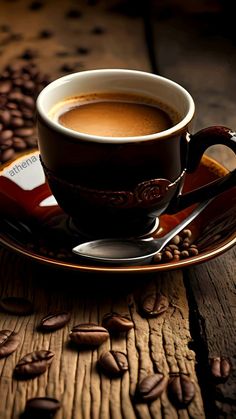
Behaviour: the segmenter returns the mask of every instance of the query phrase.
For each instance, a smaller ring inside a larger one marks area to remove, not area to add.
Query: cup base
[[[70,232],[74,235],[87,241],[97,239],[113,237],[122,238],[131,238],[136,237],[136,238],[150,235],[152,233],[158,228],[159,224],[159,218],[157,217],[152,219],[150,218],[144,223],[140,223],[137,225],[128,226],[127,224],[119,224],[112,228],[101,228],[97,224],[95,225],[91,222],[90,226],[81,226],[77,219],[70,217],[69,216],[67,226]]]

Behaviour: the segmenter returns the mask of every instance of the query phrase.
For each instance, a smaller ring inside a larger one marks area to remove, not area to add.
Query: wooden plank
[[[1,296],[12,295],[25,297],[33,301],[35,308],[35,315],[19,317],[12,315],[7,316],[1,313],[0,320],[0,329],[5,328],[18,331],[22,337],[22,342],[18,350],[0,363],[1,383],[1,392],[7,393],[8,397],[1,403],[0,416],[5,418],[16,417],[24,408],[26,398],[45,395],[58,398],[63,403],[58,418],[131,418],[203,418],[204,416],[201,394],[195,371],[195,353],[187,346],[191,338],[189,331],[188,307],[181,272],[163,274],[154,279],[146,278],[145,285],[141,277],[120,278],[116,277],[103,278],[93,277],[35,266],[13,254],[2,250],[1,259]],[[157,400],[150,404],[136,404],[134,398],[138,380],[153,372],[180,372],[188,373],[194,383],[196,395],[193,401],[188,407],[177,412],[168,399],[166,392]],[[88,350],[78,351],[68,345],[68,334],[73,325],[83,322],[95,322],[101,324],[104,313],[115,311],[131,316],[135,326],[127,335],[113,336],[97,350]],[[25,354],[39,348],[49,349],[55,352],[55,358],[47,374],[26,382],[18,382],[12,378],[12,371],[15,364]],[[120,379],[111,380],[96,370],[96,362],[102,351],[110,349],[117,350],[127,353],[129,364],[129,372]],[[140,298],[146,293],[155,295],[160,292],[168,297],[170,304],[168,311],[157,318],[147,319],[140,316]],[[43,334],[36,330],[40,320],[47,312],[56,310],[71,309],[72,315],[70,323],[65,328],[49,334]],[[65,290],[65,280],[67,285]]]
[[[222,16],[216,13],[208,14],[200,13],[188,14],[183,12],[162,20],[158,20],[158,9],[153,25],[155,34],[157,59],[161,74],[179,83],[189,91],[195,100],[196,108],[196,114],[193,123],[193,132],[211,125],[222,125],[227,126],[235,130],[236,125],[235,106],[235,84],[234,69],[236,64],[235,51],[235,45],[226,37],[222,31],[224,24]],[[209,149],[207,154],[220,161],[230,169],[235,168],[235,158],[232,151],[220,145]]]
[[[195,99],[196,107],[195,130],[211,125],[220,124],[235,128],[236,124],[235,111],[235,98],[233,94],[235,87],[234,69],[235,65],[235,45],[222,29],[227,25],[221,20],[226,16],[219,14],[189,13],[185,10],[175,15],[166,13],[166,18],[158,20],[160,9],[156,11],[155,29],[156,51],[159,66],[162,74],[175,80],[188,89]],[[236,385],[236,373],[232,372],[226,383],[215,385],[209,377],[209,371],[208,358],[217,356],[229,358],[233,370],[235,371],[235,351],[236,347],[235,336],[235,276],[236,270],[235,249],[215,260],[190,270],[186,274],[186,285],[192,310],[191,318],[197,325],[192,332],[195,339],[198,363],[207,416],[212,417],[224,417],[231,418],[235,417]],[[235,157],[231,151],[222,146],[216,146],[207,153],[230,169],[235,168]],[[215,406],[213,412],[212,402]]]
[[[191,297],[195,303],[195,313],[200,322],[199,327],[202,338],[203,338],[202,347],[207,343],[206,357],[201,360],[199,368],[201,376],[204,377],[206,388],[211,389],[216,400],[215,409],[215,417],[221,417],[234,418],[236,414],[236,361],[235,357],[236,349],[235,331],[236,317],[236,295],[235,291],[236,281],[236,264],[235,262],[236,250],[235,249],[222,256],[204,265],[189,270],[186,274],[186,280],[187,288]],[[216,357],[225,358],[229,360],[231,367],[231,373],[226,383],[214,383],[209,373],[209,359]]]
[[[181,272],[161,275],[152,279],[134,276],[124,277],[115,276],[104,278],[57,270],[53,270],[34,264],[4,250],[0,255],[0,296],[15,295],[27,297],[33,301],[36,309],[35,315],[28,317],[7,316],[0,312],[0,328],[9,328],[19,331],[22,336],[22,343],[16,353],[0,361],[0,392],[7,395],[6,400],[0,404],[0,417],[8,418],[17,418],[24,408],[26,399],[38,395],[46,395],[58,398],[62,404],[62,408],[56,417],[77,419],[90,418],[144,418],[205,418],[200,390],[195,371],[195,353],[187,347],[190,340],[188,313],[189,309]],[[1,2],[0,24],[10,24],[10,36],[3,31],[0,36],[1,58],[1,67],[15,60],[28,48],[32,50],[39,67],[53,78],[64,73],[84,69],[103,67],[117,67],[134,68],[149,71],[151,67],[143,34],[143,22],[139,15],[128,11],[122,15],[124,1],[99,1],[96,6],[92,6],[93,2],[80,2],[79,6],[73,1],[60,0],[56,2],[44,2],[39,10],[29,10],[30,2]],[[187,371],[194,382],[196,394],[195,399],[187,409],[176,410],[169,400],[165,391],[161,399],[149,404],[136,404],[133,399],[138,379],[146,373],[154,371],[170,371]],[[103,315],[110,310],[130,314],[136,326],[124,337],[110,339],[97,350],[91,351],[76,351],[67,345],[69,329],[78,322],[91,321],[101,323]],[[55,358],[48,372],[36,379],[25,382],[18,382],[12,379],[12,370],[17,361],[26,353],[41,347],[55,351]],[[101,351],[110,347],[126,352],[129,360],[129,372],[124,375],[122,379],[110,380],[96,370],[96,362]],[[160,290],[169,298],[171,305],[167,312],[158,318],[147,320],[141,316],[138,307],[139,295],[148,291],[146,287],[154,292]],[[72,309],[72,318],[70,324],[63,329],[51,334],[41,334],[35,329],[41,317],[49,312],[59,309]],[[38,39],[42,30],[50,30],[54,36],[47,39]],[[101,27],[103,33],[94,33],[94,27]],[[68,13],[76,15],[77,9],[77,17],[64,18]]]
[[[53,1],[44,2],[40,9],[31,11],[30,2],[0,2],[0,25],[8,24],[9,32],[0,32],[1,68],[22,56],[26,49],[30,49],[35,56],[34,60],[40,68],[54,78],[66,73],[88,69],[101,68],[130,68],[150,71],[150,65],[147,58],[145,41],[143,36],[143,23],[139,16],[125,16],[121,13],[116,12],[119,1],[111,1],[101,0],[94,6],[85,0],[81,1],[77,4],[71,0],[58,0],[56,8]],[[43,30],[49,31],[52,36],[48,38],[42,38],[41,34]]]

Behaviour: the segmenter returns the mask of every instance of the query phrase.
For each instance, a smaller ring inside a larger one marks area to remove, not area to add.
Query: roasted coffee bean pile
[[[182,259],[185,259],[189,257],[197,256],[199,252],[196,245],[191,243],[192,233],[190,229],[184,229],[180,234],[176,235],[162,251],[154,256],[153,261],[155,263],[166,263],[171,261],[173,262],[177,262]]]
[[[30,61],[26,64],[22,64],[18,63],[9,65],[3,70],[0,76],[0,163],[3,163],[15,157],[16,152],[37,146],[37,141],[35,127],[35,100],[39,93],[49,82],[48,77],[40,73],[37,65]]]
[[[173,405],[178,409],[186,408],[191,402],[195,395],[195,384],[187,371],[172,371],[168,374],[158,371],[144,376],[138,381],[134,398],[134,402],[141,403],[149,403],[161,396],[164,390]],[[103,315],[102,325],[91,323],[81,323],[73,327],[68,337],[78,350],[93,350],[114,335],[126,338],[126,333],[134,327],[132,320],[126,315],[115,312],[110,312]],[[16,363],[13,373],[14,379],[21,380],[32,379],[46,372],[53,361],[55,353],[47,349],[39,349],[26,354]],[[97,362],[98,371],[111,379],[120,377],[129,370],[129,364],[127,356],[124,352],[113,350],[101,352]],[[53,417],[57,411],[61,407],[61,403],[56,399],[48,397],[37,397],[27,400],[23,417],[28,418]],[[154,294],[149,293],[140,300],[140,313],[146,317],[157,317],[164,314],[171,305],[166,297],[160,292]],[[53,332],[65,326],[71,320],[71,313],[67,311],[59,311],[45,315],[40,321],[37,328],[38,332]],[[0,309],[12,315],[31,315],[33,308],[32,303],[25,298],[13,297],[5,297],[0,300]],[[21,336],[17,332],[9,330],[0,330],[0,358],[6,357],[16,351],[21,341]],[[216,383],[224,381],[228,378],[231,370],[230,362],[225,358],[216,357],[209,360],[210,372]]]

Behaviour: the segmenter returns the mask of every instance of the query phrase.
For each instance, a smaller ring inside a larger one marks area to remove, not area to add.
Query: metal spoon
[[[214,198],[211,198],[200,203],[192,212],[192,213],[183,220],[174,228],[164,236],[157,239],[150,238],[142,239],[120,239],[112,238],[96,240],[83,243],[73,248],[72,251],[76,254],[84,258],[99,262],[122,265],[135,265],[146,264],[150,262],[155,254],[160,252],[169,241],[196,218],[207,206]]]

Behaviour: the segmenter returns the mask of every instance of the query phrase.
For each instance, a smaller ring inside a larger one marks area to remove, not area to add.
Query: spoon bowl
[[[150,238],[146,239],[118,239],[114,238],[95,240],[83,243],[73,248],[72,251],[76,254],[83,258],[89,259],[92,261],[118,265],[143,265],[151,262],[154,255],[160,252],[169,241],[195,219],[209,204],[215,198],[211,198],[202,202],[196,206],[192,212],[174,228],[164,236],[157,239]]]

